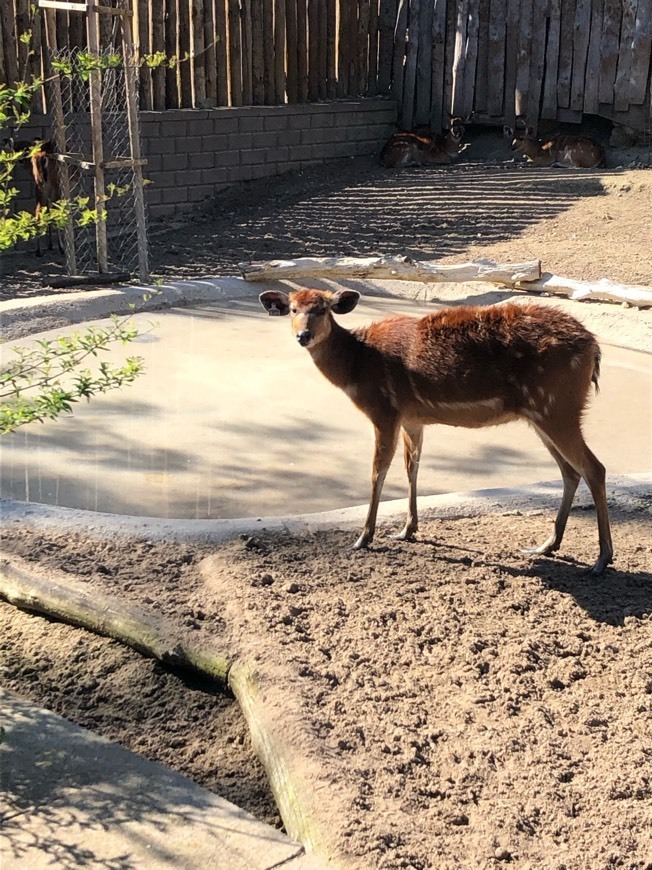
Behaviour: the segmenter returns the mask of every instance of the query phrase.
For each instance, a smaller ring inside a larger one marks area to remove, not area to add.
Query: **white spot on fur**
[[[543,422],[543,416],[539,413],[535,411],[527,410],[523,410],[523,414],[526,418],[530,419],[535,422]]]
[[[356,398],[358,391],[357,385],[351,384],[343,388],[343,390],[348,397],[352,400]]]
[[[526,385],[522,385],[521,388],[521,390],[524,396],[529,396],[530,392],[528,387]]]
[[[576,370],[580,367],[582,361],[582,357],[580,355],[576,355],[571,358],[570,363],[571,369]]]

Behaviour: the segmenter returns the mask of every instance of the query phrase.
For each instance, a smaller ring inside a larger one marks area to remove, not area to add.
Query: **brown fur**
[[[355,545],[362,548],[372,542],[383,481],[395,451],[398,435],[402,430],[410,491],[410,510],[401,538],[411,538],[417,529],[416,480],[424,425],[436,423],[473,428],[524,419],[535,429],[559,465],[564,482],[564,494],[552,537],[535,552],[548,554],[559,548],[577,484],[583,476],[593,494],[598,516],[600,554],[593,571],[600,574],[613,557],[606,501],[604,468],[587,447],[581,434],[581,421],[592,383],[598,385],[600,350],[595,337],[574,318],[557,309],[535,305],[465,306],[443,310],[419,319],[405,316],[391,317],[354,330],[345,330],[332,316],[352,310],[360,297],[355,291],[342,290],[335,294],[314,290],[303,290],[287,295],[274,290],[261,294],[261,303],[270,313],[290,314],[294,333],[325,377],[343,390],[374,425],[376,440],[371,500],[365,529]]]
[[[580,168],[596,168],[605,166],[605,152],[602,145],[587,136],[559,134],[546,138],[540,139],[536,137],[532,128],[512,131],[512,139],[511,148],[524,155],[535,166],[556,166]]]
[[[380,164],[387,168],[394,168],[407,166],[437,165],[450,163],[463,150],[462,141],[464,134],[464,125],[461,119],[455,118],[451,120],[450,130],[440,134],[435,134],[426,128],[419,128],[410,132],[404,131],[393,134],[385,145],[380,156]]]

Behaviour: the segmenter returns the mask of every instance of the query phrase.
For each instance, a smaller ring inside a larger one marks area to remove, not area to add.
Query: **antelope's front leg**
[[[375,449],[373,463],[371,496],[365,525],[362,533],[354,545],[354,549],[364,549],[372,542],[374,536],[379,503],[385,478],[395,452],[398,434],[398,427],[395,423],[385,427],[374,426],[375,438]]]
[[[393,537],[399,540],[412,540],[418,528],[417,495],[417,479],[423,440],[423,426],[414,425],[410,426],[402,426],[405,466],[408,478],[408,511],[405,525],[402,531]]]

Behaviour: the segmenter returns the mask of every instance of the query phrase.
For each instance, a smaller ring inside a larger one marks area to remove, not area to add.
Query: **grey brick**
[[[265,163],[268,153],[268,149],[252,149],[250,150],[242,150],[240,153],[240,161],[241,165],[252,165]]]
[[[202,170],[201,181],[202,185],[211,187],[217,184],[227,183],[230,179],[229,172],[232,170],[225,168],[216,168],[208,170]]]
[[[202,138],[202,146],[201,151],[204,152],[218,151],[226,149],[228,146],[228,137],[225,133],[221,133],[203,137]]]
[[[176,170],[181,170],[187,168],[188,164],[188,154],[170,154],[163,156],[163,168],[165,171]]]
[[[213,134],[215,131],[215,125],[213,120],[209,118],[204,118],[202,119],[194,119],[188,122],[187,131],[187,136],[207,136]]]
[[[182,187],[186,187],[201,184],[203,180],[203,170],[199,169],[189,169],[187,170],[175,172],[175,184]]]
[[[254,149],[258,148],[271,149],[276,147],[278,142],[278,133],[271,131],[273,132],[268,132],[254,133],[252,136],[252,146]]]
[[[301,132],[298,130],[282,130],[277,133],[279,147],[280,146],[291,146],[300,144],[301,138]]]
[[[304,110],[301,114],[288,116],[288,128],[302,130],[309,129],[311,125],[311,115]]]
[[[252,146],[252,134],[233,134],[228,136],[228,147],[231,149],[250,149]]]
[[[166,218],[174,214],[176,210],[175,206],[172,204],[161,204],[157,205],[152,205],[148,210],[150,220],[156,221]]]
[[[187,137],[188,133],[187,121],[173,121],[165,119],[159,123],[159,137],[165,139],[169,138],[178,139]]]
[[[212,185],[202,185],[200,186],[188,188],[188,198],[189,202],[199,202],[204,200],[211,196],[213,192]]]
[[[237,167],[233,167],[227,170],[227,178],[231,183],[241,181],[251,180],[253,176],[252,166],[239,166]]]
[[[215,154],[212,152],[206,152],[202,153],[189,154],[188,165],[191,169],[203,169],[213,167],[215,164]]]
[[[340,136],[341,134],[337,134],[331,129],[325,128],[327,129],[309,129],[302,132],[302,144],[322,144],[326,142],[332,141]]]
[[[155,173],[161,170],[163,165],[163,159],[162,155],[148,155],[146,159],[147,159],[147,163],[143,170],[146,175]]]
[[[175,148],[176,142],[175,138],[168,138],[160,137],[154,140],[150,140],[147,144],[146,151],[147,154],[171,154],[175,153],[176,147]]]
[[[162,201],[161,189],[156,187],[152,185],[150,185],[145,188],[145,198],[148,206],[158,204]]]
[[[214,121],[214,133],[224,135],[237,132],[239,128],[239,120],[237,117],[215,116]]]
[[[288,114],[282,114],[266,117],[264,119],[264,129],[270,131],[274,130],[275,131],[287,130],[289,126]]]
[[[175,203],[186,202],[188,198],[187,188],[182,188],[176,186],[174,187],[162,189],[162,203],[166,204]]]
[[[240,151],[236,149],[235,150],[216,152],[214,155],[215,161],[214,166],[219,167],[236,166],[240,164]]]
[[[330,113],[323,113],[314,115],[311,120],[311,127],[316,128],[333,127],[335,123],[335,115]]]
[[[264,122],[262,117],[240,117],[238,123],[238,130],[242,133],[262,131],[264,128]]]

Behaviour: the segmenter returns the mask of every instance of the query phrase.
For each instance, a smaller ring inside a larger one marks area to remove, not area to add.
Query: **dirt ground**
[[[599,581],[580,572],[598,554],[594,511],[574,508],[560,557],[528,558],[518,551],[547,537],[553,516],[550,510],[423,521],[417,543],[398,543],[381,533],[369,552],[352,552],[352,532],[334,531],[303,535],[261,535],[216,546],[99,539],[9,526],[3,530],[2,550],[37,566],[69,572],[90,586],[161,613],[180,628],[266,665],[272,691],[301,712],[307,770],[319,769],[314,810],[337,867],[490,868],[652,868],[652,579],[651,500],[642,498],[633,504],[611,504],[616,562]],[[597,171],[530,170],[510,163],[466,163],[449,170],[382,171],[370,160],[354,160],[252,184],[222,196],[195,220],[155,229],[151,240],[154,269],[160,279],[234,273],[239,261],[305,255],[406,254],[453,263],[481,257],[509,263],[541,258],[544,269],[568,277],[652,285],[652,168]],[[260,764],[253,755],[243,719],[233,701],[206,684],[168,671],[117,644],[1,604],[0,679],[3,685],[147,756],[164,762],[272,824],[281,825]],[[43,294],[41,264],[22,253],[5,258],[1,295],[3,299]]]

